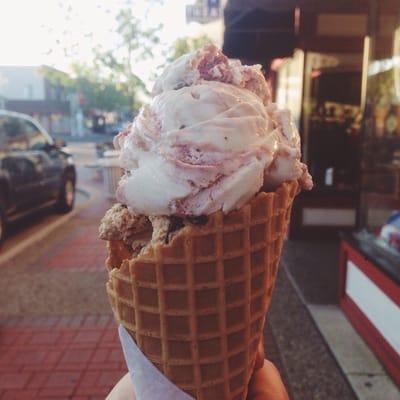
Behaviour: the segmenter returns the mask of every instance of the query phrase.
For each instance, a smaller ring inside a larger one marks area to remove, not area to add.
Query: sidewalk
[[[285,266],[281,263],[270,309],[267,318],[266,334],[272,336],[275,342],[281,362],[280,369],[292,400],[356,400],[357,398],[351,388],[308,311],[296,292],[287,274]],[[267,357],[269,356],[268,341],[267,339],[265,349]]]
[[[103,399],[125,372],[126,368],[120,348],[114,321],[110,315],[83,315],[67,317],[12,317],[0,319],[1,332],[0,339],[0,399],[4,400],[45,399],[67,399],[86,400]]]
[[[400,399],[400,391],[387,374],[382,365],[347,319],[338,305],[338,265],[339,245],[338,240],[291,240],[286,243],[282,258],[282,266],[292,287],[296,289],[297,298],[301,301],[308,317],[318,329],[320,339],[322,336],[325,346],[329,348],[330,357],[339,367],[346,381],[347,386],[351,386],[358,400],[395,400]],[[308,357],[313,359],[313,353],[309,352]],[[323,377],[322,369],[318,374]]]
[[[65,399],[86,400],[103,399],[115,383],[126,371],[117,335],[117,331],[105,292],[106,273],[104,262],[106,254],[104,242],[97,239],[97,229],[100,219],[111,203],[105,198],[100,183],[92,171],[81,167],[94,157],[94,147],[81,143],[74,150],[78,154],[79,176],[78,186],[95,194],[84,208],[63,225],[33,247],[0,266],[1,277],[0,284],[0,400],[48,399]],[[314,322],[307,308],[298,295],[288,275],[285,264],[293,250],[289,242],[285,251],[265,329],[265,348],[267,357],[277,365],[293,400],[355,400],[356,397]]]
[[[72,399],[81,400],[104,399],[113,386],[126,371],[125,364],[117,335],[117,328],[111,313],[105,291],[106,274],[104,263],[106,254],[104,242],[98,239],[97,227],[100,219],[111,203],[102,196],[92,196],[91,200],[74,216],[40,242],[0,266],[2,277],[0,281],[0,400],[49,399]],[[83,168],[83,164],[94,156],[94,148],[81,146],[78,158],[78,186],[95,194],[101,193],[102,188],[92,171]]]

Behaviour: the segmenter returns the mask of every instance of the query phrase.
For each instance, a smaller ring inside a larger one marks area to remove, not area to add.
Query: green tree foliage
[[[169,56],[168,57],[168,61],[172,61],[189,52],[191,52],[211,42],[211,39],[205,34],[200,36],[191,38],[187,37],[178,38],[171,47]]]
[[[123,109],[137,110],[140,105],[137,99],[137,92],[147,93],[145,85],[141,79],[133,72],[135,63],[153,55],[152,49],[159,41],[158,34],[160,27],[152,28],[145,28],[141,20],[135,16],[131,7],[119,11],[116,17],[118,42],[115,48],[106,50],[99,47],[94,50],[94,58],[92,63],[87,65],[76,63],[72,65],[72,74],[68,75],[52,68],[44,67],[41,71],[49,81],[56,85],[60,84],[68,89],[71,93],[76,92],[80,93],[84,100],[83,107],[85,111],[92,108],[108,111],[115,111]]]
[[[152,50],[153,46],[159,43],[159,39],[158,34],[160,27],[154,28],[144,28],[142,22],[134,14],[131,8],[120,10],[117,16],[117,32],[119,36],[119,43],[116,49],[104,51],[97,49],[96,52],[95,63],[99,66],[101,70],[105,71],[112,80],[118,83],[127,95],[132,108],[137,108],[136,95],[138,90],[145,92],[147,91],[143,82],[133,71],[135,62],[154,56]]]
[[[109,77],[104,77],[94,68],[80,64],[72,64],[72,75],[68,75],[61,71],[46,67],[42,68],[41,73],[54,85],[62,85],[71,93],[78,93],[83,101],[81,105],[84,111],[95,108],[105,111],[115,111],[125,109],[130,106],[130,100],[128,95],[125,91],[123,86],[113,80]]]

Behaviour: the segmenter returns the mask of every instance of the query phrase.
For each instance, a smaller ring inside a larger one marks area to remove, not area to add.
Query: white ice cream
[[[300,161],[300,139],[287,111],[279,111],[270,101],[270,93],[266,82],[258,68],[243,66],[239,62],[231,63],[212,45],[197,52],[183,56],[168,67],[156,83],[154,92],[158,93],[149,105],[144,106],[130,128],[116,136],[115,145],[121,149],[121,165],[127,172],[121,180],[117,193],[118,200],[126,204],[136,213],[148,215],[196,215],[209,214],[218,210],[227,212],[244,204],[264,186],[273,190],[284,181],[296,179],[302,181],[304,187],[310,187],[312,183],[304,165]]]

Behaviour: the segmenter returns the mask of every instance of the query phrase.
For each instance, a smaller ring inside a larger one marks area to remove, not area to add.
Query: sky
[[[93,47],[100,44],[105,49],[113,47],[117,40],[115,33],[115,16],[120,9],[127,6],[132,7],[135,12],[148,26],[163,24],[161,36],[165,46],[172,44],[177,37],[192,34],[196,31],[196,24],[187,25],[185,19],[185,4],[193,4],[194,0],[59,0],[0,0],[0,65],[50,65],[67,72],[73,61],[88,62],[91,58]],[[136,64],[134,72],[147,83],[154,67],[162,62],[159,56],[155,59],[149,60]],[[147,6],[153,2],[150,12]],[[66,55],[65,48],[69,49]]]

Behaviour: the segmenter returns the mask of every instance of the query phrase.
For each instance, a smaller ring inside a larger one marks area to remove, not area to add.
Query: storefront
[[[394,4],[389,8],[379,7],[379,2],[374,3],[370,13],[370,35],[365,39],[363,77],[365,97],[363,119],[360,140],[360,199],[357,216],[357,228],[354,233],[343,235],[340,253],[340,281],[339,300],[342,308],[352,323],[381,361],[395,381],[400,385],[400,3]]]
[[[381,361],[395,381],[400,384],[400,6],[399,0],[338,0],[334,2],[310,0],[258,1],[230,0],[225,10],[225,23],[224,50],[230,56],[250,63],[261,62],[272,82],[275,98],[279,105],[290,109],[301,134],[304,160],[308,165],[315,181],[315,188],[310,192],[302,192],[298,197],[293,209],[290,233],[291,238],[319,237],[341,233],[339,302],[344,312]]]
[[[276,60],[272,66],[272,71],[276,73],[276,100],[279,106],[290,109],[302,136],[303,156],[313,177],[315,186],[312,192],[302,192],[295,204],[290,233],[292,238],[310,236],[316,236],[336,234],[338,229],[354,229],[358,199],[358,176],[361,111],[361,87],[362,53],[320,52],[296,49],[293,57],[283,60]]]
[[[275,98],[279,105],[291,110],[301,135],[303,158],[314,178],[315,186],[313,191],[302,193],[298,198],[293,210],[290,234],[292,238],[337,235],[338,229],[354,230],[359,198],[358,176],[361,114],[361,90],[364,38],[368,31],[368,2],[364,0],[338,0],[334,2],[309,0],[259,1],[255,0],[249,1],[230,0],[225,10],[225,21],[224,50],[228,55],[250,63],[258,62],[263,65],[275,92]]]

